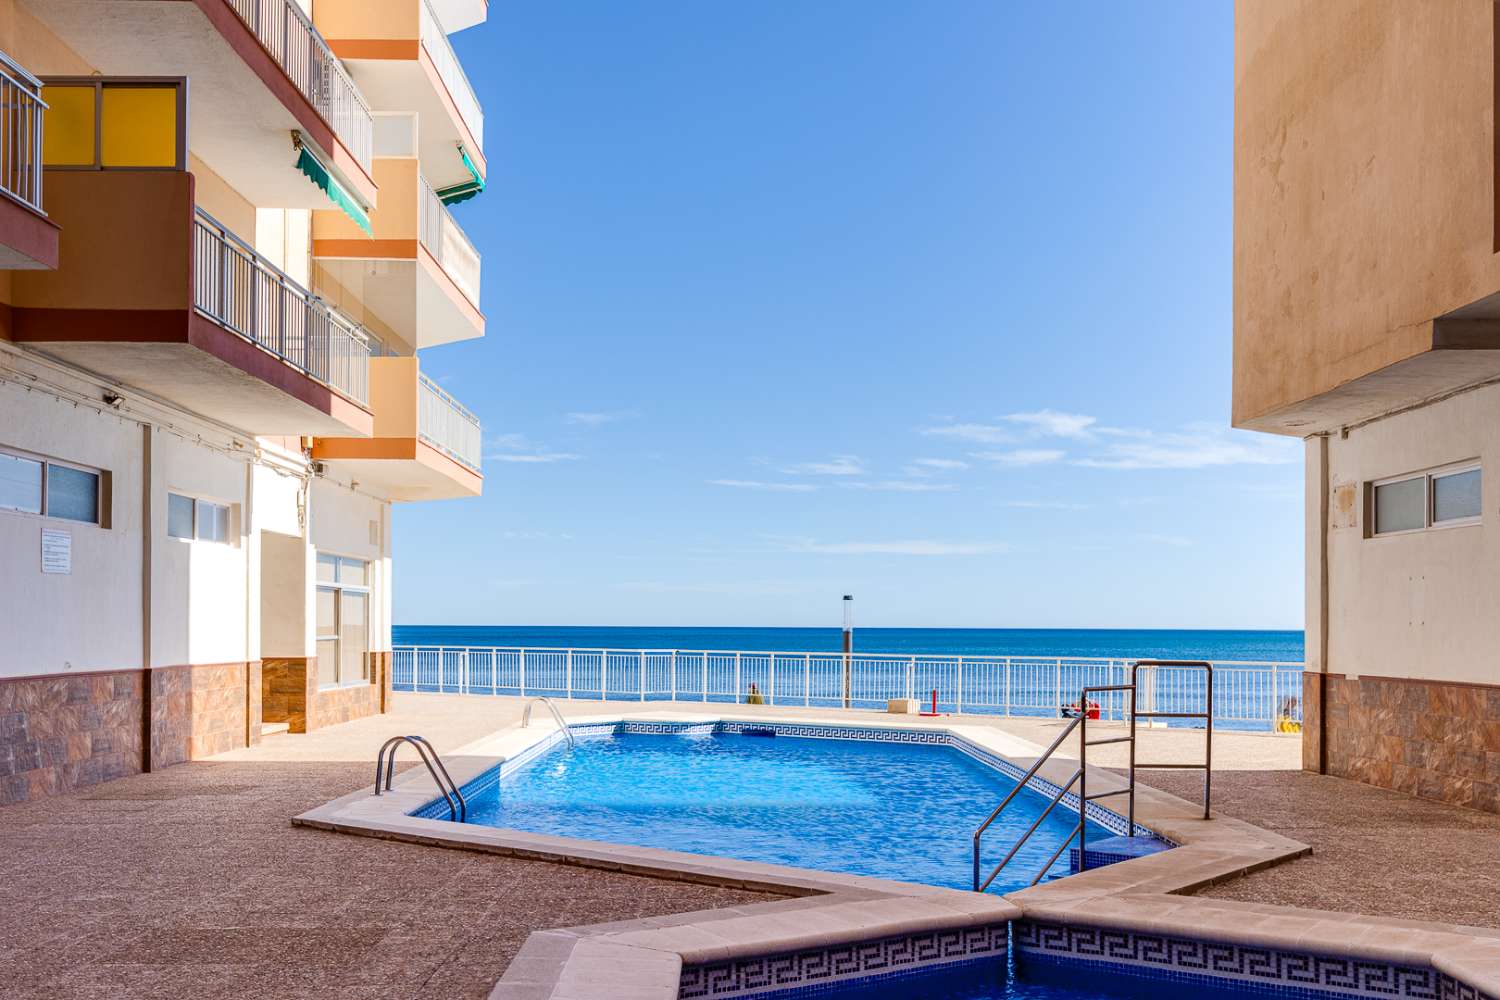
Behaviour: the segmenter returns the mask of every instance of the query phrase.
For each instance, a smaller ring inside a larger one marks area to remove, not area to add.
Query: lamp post
[[[852,595],[845,594],[843,598],[843,624],[842,628],[843,648],[843,705],[846,709],[851,707],[852,683],[852,654],[853,646]]]

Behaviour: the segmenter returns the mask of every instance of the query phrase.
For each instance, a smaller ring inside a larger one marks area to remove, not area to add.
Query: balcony
[[[420,172],[420,161],[414,156],[376,156],[373,170],[382,191],[381,205],[370,214],[371,235],[367,235],[339,211],[313,212],[312,244],[319,291],[388,339],[402,342],[413,350],[483,336],[485,321],[479,309],[481,256]],[[408,153],[415,149],[386,127],[381,141]]]
[[[362,208],[376,202],[376,187],[368,172],[373,149],[371,113],[358,88],[294,0],[184,0],[180,2],[140,2],[136,0],[20,0],[23,6],[100,74],[191,79],[193,109],[185,142],[193,154],[254,205],[285,208],[323,208],[330,198],[300,170],[293,135]],[[42,77],[74,71],[61,54],[41,56],[33,71]]]
[[[448,18],[440,17],[431,0],[385,0],[377,5],[364,0],[319,0],[315,9],[316,20],[334,52],[346,62],[374,112],[417,112],[420,124],[419,156],[423,173],[437,190],[481,182],[486,169],[483,153],[484,125],[482,107],[446,35],[472,19],[474,0],[449,0],[444,5]]]
[[[48,209],[66,234],[55,271],[17,271],[12,277],[12,340],[95,372],[118,383],[253,435],[368,435],[375,425],[368,404],[369,337],[353,322],[274,267],[243,240],[196,207],[194,175],[180,170],[47,170]]]
[[[58,260],[59,227],[46,217],[42,202],[43,180],[42,144],[45,104],[41,97],[41,82],[5,54],[0,52],[0,197],[0,270],[56,268]]]
[[[382,357],[370,359],[371,402],[374,413],[374,435],[370,438],[317,438],[313,450],[314,459],[335,465],[341,473],[400,502],[475,496],[482,492],[481,453],[481,426],[477,417],[420,372],[417,357]]]

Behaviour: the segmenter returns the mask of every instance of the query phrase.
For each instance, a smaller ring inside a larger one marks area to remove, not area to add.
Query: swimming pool
[[[674,732],[640,732],[624,726],[579,727],[576,747],[557,741],[521,765],[508,768],[469,799],[468,822],[525,831],[962,888],[971,887],[972,832],[1015,784],[995,761],[982,761],[943,733],[890,730],[850,738],[829,727],[718,725],[685,726]],[[1077,814],[1060,807],[1050,815],[993,887],[1002,893],[1026,886],[1076,824]],[[987,833],[982,861],[987,872],[1045,807],[1047,799],[1028,788]],[[1088,839],[1096,842],[1120,832],[1090,821]],[[1067,853],[1051,868],[1054,875],[1068,872]]]

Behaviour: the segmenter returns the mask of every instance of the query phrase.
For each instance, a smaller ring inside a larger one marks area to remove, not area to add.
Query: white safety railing
[[[429,0],[421,0],[420,40],[456,107],[459,114],[478,147],[482,150],[484,123],[482,108],[445,31]]]
[[[944,713],[1054,718],[1076,709],[1080,688],[1128,683],[1131,658],[1098,659],[1069,657],[917,655],[807,652],[574,649],[505,647],[395,646],[393,656],[393,685],[397,691],[499,695],[541,695],[579,699],[759,704],[842,708],[847,663],[850,708],[883,709],[890,699],[908,698]],[[1214,664],[1214,725],[1240,729],[1274,729],[1301,722],[1302,663],[1226,660]],[[1140,670],[1140,711],[1202,711],[1207,673],[1199,668],[1155,667]],[[1103,719],[1125,719],[1128,702],[1122,692],[1095,706]]]
[[[425,179],[421,179],[419,210],[419,236],[421,241],[477,309],[480,301],[481,258],[477,250],[433,189]]]
[[[47,106],[41,98],[41,82],[7,55],[0,51],[0,144],[0,191],[39,213],[44,214],[42,198],[43,164],[42,148],[44,112]]]
[[[299,91],[315,108],[366,172],[370,172],[373,147],[373,124],[368,104],[343,66],[295,0],[225,0],[250,28]]]
[[[233,332],[259,345],[317,380],[361,404],[368,403],[369,341],[362,328],[285,274],[201,208],[196,211],[194,249],[194,303],[197,310]]]
[[[419,436],[425,441],[476,472],[481,468],[482,437],[480,421],[474,414],[434,383],[424,374],[419,373]]]

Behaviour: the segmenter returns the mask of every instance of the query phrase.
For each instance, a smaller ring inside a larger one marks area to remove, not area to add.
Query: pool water
[[[1012,779],[948,746],[780,736],[623,734],[579,739],[575,748],[559,743],[469,803],[469,822],[527,831],[970,889],[972,832],[1015,784]],[[1076,824],[1077,815],[1059,806],[991,887],[1000,893],[1025,887]],[[985,875],[1045,807],[1046,799],[1028,788],[985,833],[983,860]],[[1092,822],[1087,835],[1094,841],[1112,834]],[[1052,871],[1067,873],[1066,851]]]
[[[996,959],[931,972],[902,975],[862,985],[832,985],[766,994],[767,1000],[959,1000],[1209,1000],[1269,996],[1263,984],[1207,984],[1197,981],[1129,974],[1079,963]]]

